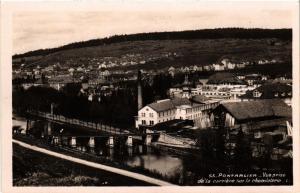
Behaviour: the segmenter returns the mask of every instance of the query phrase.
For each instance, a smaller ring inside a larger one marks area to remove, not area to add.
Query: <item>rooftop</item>
[[[266,117],[291,117],[292,115],[292,111],[291,107],[287,106],[282,100],[275,100],[268,99],[270,100],[245,101],[247,102],[237,102],[227,103],[221,104],[230,114],[238,120],[242,120],[255,118]]]
[[[158,112],[165,111],[172,109],[173,109],[177,106],[186,105],[190,105],[191,103],[188,99],[184,98],[173,98],[175,99],[170,100],[172,99],[161,100],[147,105],[148,106],[154,110]]]
[[[193,96],[191,100],[194,102],[199,103],[208,103],[206,102],[210,99],[203,95],[196,95],[194,96]]]
[[[238,79],[234,74],[230,73],[226,73],[222,72],[224,73],[217,73],[210,76],[208,80],[207,84],[225,84],[223,83],[228,84],[247,84],[242,80]]]

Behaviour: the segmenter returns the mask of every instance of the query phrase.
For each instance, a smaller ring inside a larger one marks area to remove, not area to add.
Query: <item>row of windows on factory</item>
[[[201,113],[196,113],[198,114],[191,115],[186,117],[186,118],[191,120],[197,118],[201,117]],[[175,116],[165,119],[163,119],[158,121],[159,123],[171,120],[174,120],[175,118]],[[149,125],[154,125],[154,121],[152,120],[150,120],[149,123]],[[142,120],[142,124],[145,125],[146,125],[146,120]],[[180,117],[180,119],[183,119],[183,117]]]
[[[193,119],[198,118],[201,116],[201,113],[198,113],[193,115],[194,117],[195,118]]]
[[[176,110],[167,110],[169,111],[159,112],[159,117],[162,117],[171,115],[175,114]]]
[[[161,117],[173,115],[175,114],[176,110],[167,110],[169,111],[159,112],[159,117]],[[149,113],[149,117],[153,118],[154,117],[154,113]],[[141,117],[146,117],[147,116],[146,113],[141,113]]]
[[[205,95],[209,95],[214,96],[212,95],[223,96],[230,96],[230,93],[226,93],[216,92],[204,92],[201,94]]]

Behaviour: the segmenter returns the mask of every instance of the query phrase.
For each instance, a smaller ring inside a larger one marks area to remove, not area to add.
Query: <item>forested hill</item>
[[[256,29],[234,28],[219,28],[217,29],[211,29],[195,30],[175,32],[162,32],[144,33],[125,35],[118,35],[106,38],[100,39],[95,39],[81,42],[77,42],[65,45],[60,47],[47,49],[41,49],[33,51],[28,52],[23,54],[17,54],[13,56],[13,59],[26,57],[37,56],[43,56],[57,52],[72,49],[89,47],[105,45],[122,42],[129,41],[135,41],[158,40],[178,40],[183,39],[187,40],[196,39],[222,39],[226,38],[249,39],[254,39],[275,38],[285,40],[292,40],[292,29],[262,29],[254,28]]]

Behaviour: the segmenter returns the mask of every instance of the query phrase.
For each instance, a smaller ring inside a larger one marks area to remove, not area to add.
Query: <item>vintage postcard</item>
[[[50,2],[4,2],[1,7],[1,117],[2,167],[2,189],[3,193],[36,192],[230,192],[262,192],[295,193],[299,191],[299,3],[295,1],[265,1],[165,1],[109,1],[98,2],[72,1]]]

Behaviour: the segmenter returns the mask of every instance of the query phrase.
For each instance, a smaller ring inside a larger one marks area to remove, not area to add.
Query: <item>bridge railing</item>
[[[85,127],[91,128],[93,129],[111,133],[118,134],[124,133],[128,133],[130,131],[125,130],[109,125],[101,123],[97,123],[88,121],[85,121],[77,119],[71,118],[67,118],[62,115],[58,115],[40,111],[28,111],[29,114],[45,118],[49,120],[65,123],[69,124],[78,125]]]

